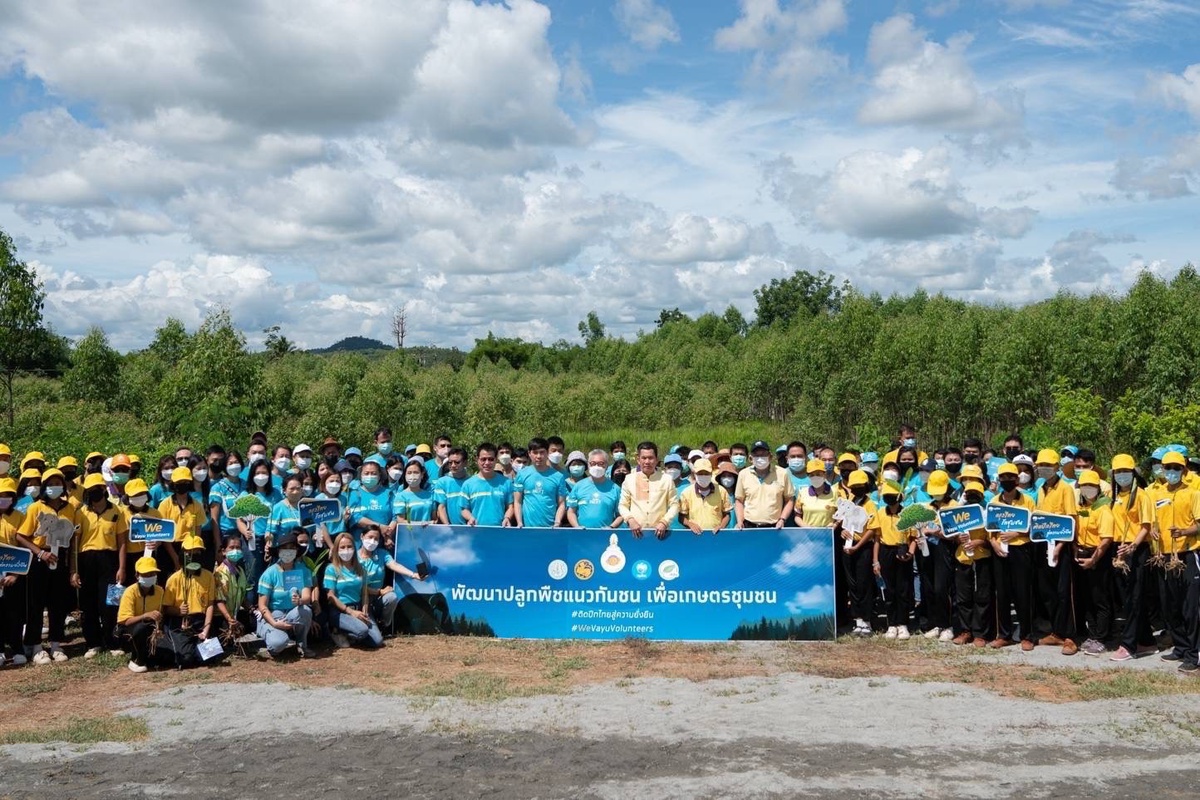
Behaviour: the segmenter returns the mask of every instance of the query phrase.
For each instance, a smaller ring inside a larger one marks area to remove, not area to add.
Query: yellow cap
[[[1111,468],[1113,470],[1134,470],[1136,467],[1136,463],[1132,456],[1125,454],[1119,454],[1113,457]]]
[[[203,550],[205,546],[203,539],[195,534],[185,537],[182,543],[182,547],[184,551],[197,550]]]
[[[5,477],[0,479],[0,493],[11,493],[15,494],[18,490],[18,483],[10,477]]]
[[[983,483],[983,474],[982,469],[977,465],[969,464],[963,466],[960,471],[960,482],[968,480],[977,480]]]
[[[21,467],[23,471],[27,464],[32,461],[41,461],[44,465],[45,461],[45,457],[43,453],[37,451],[33,451],[26,454],[21,461]]]
[[[135,566],[136,573],[144,575],[155,574],[159,572],[159,568],[157,562],[154,557],[143,556],[136,561]]]
[[[896,481],[888,479],[882,482],[879,488],[880,495],[903,495],[903,491],[899,483]]]
[[[52,468],[44,471],[41,475],[42,482],[44,483],[53,478],[59,478],[65,482],[65,477],[61,471]]]
[[[846,452],[839,456],[837,460],[837,465],[847,461],[853,462],[856,466],[860,464],[859,458],[852,453]]]
[[[85,462],[93,460],[95,458],[99,458],[103,459],[106,455],[102,453],[97,451],[93,451],[85,457]]]
[[[42,473],[35,469],[24,469],[21,473],[20,478],[21,480],[40,479]]]
[[[171,473],[171,482],[184,482],[193,480],[193,476],[191,470],[187,467],[176,467]]]
[[[1100,476],[1096,471],[1089,469],[1083,471],[1076,477],[1076,486],[1100,486]]]
[[[862,470],[854,470],[851,474],[848,480],[848,485],[852,487],[869,484],[869,478],[866,472]]]
[[[1040,466],[1058,466],[1060,462],[1060,458],[1058,452],[1052,449],[1047,448],[1039,450],[1035,463]]]
[[[135,453],[127,454],[127,458],[131,465],[141,463],[140,457]]]
[[[432,451],[431,446],[425,443],[422,443],[417,446],[415,453],[419,455],[432,455]]]
[[[63,468],[68,466],[77,468],[79,467],[78,460],[73,456],[64,456],[59,459],[56,466],[60,470]]]
[[[982,478],[970,477],[961,478],[960,482],[966,489],[968,483],[981,490],[986,490],[986,484]]]
[[[144,480],[139,478],[128,481],[124,487],[125,496],[135,496],[141,494],[148,494],[149,489]]]
[[[930,495],[934,497],[938,497],[944,494],[949,490],[950,482],[949,474],[943,470],[937,470],[931,473],[925,490]]]
[[[1169,465],[1186,466],[1186,460],[1182,454],[1176,451],[1172,451],[1164,454],[1161,464],[1165,467]]]
[[[810,475],[819,473],[824,474],[825,472],[825,464],[823,460],[819,459],[812,459],[807,462],[806,473]]]
[[[106,485],[103,477],[98,473],[93,473],[86,477],[83,483],[83,489],[89,489],[97,487],[103,487]]]
[[[1006,475],[1017,476],[1019,475],[1019,471],[1015,465],[1011,463],[1002,464],[997,471],[997,477]]]
[[[700,458],[693,463],[691,469],[693,473],[704,472],[712,473],[713,469],[712,463],[706,458]]]
[[[0,443],[0,456],[7,456],[11,457],[11,450],[6,443]]]

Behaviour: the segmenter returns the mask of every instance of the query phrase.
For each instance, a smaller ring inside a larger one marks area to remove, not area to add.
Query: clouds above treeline
[[[303,346],[320,347],[349,334],[387,338],[392,308],[409,307],[412,343],[468,346],[488,332],[543,340],[576,339],[576,322],[594,309],[615,335],[652,327],[660,309],[753,311],[752,289],[799,268],[834,272],[867,291],[939,291],[989,302],[1029,302],[1059,289],[1121,291],[1141,267],[1170,273],[1189,260],[1200,155],[1200,70],[1175,33],[1200,19],[1189,6],[1170,3],[919,2],[902,14],[840,0],[744,0],[726,7],[655,0],[579,4],[561,0],[355,2],[259,0],[231,5],[166,0],[134,10],[116,0],[49,0],[0,8],[0,223],[45,280],[49,321],[69,336],[100,324],[120,348],[142,347],[167,315],[194,325],[219,304],[256,340],[273,324]]]

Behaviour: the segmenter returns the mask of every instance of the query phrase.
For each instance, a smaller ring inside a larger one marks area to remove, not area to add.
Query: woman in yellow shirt
[[[0,601],[0,666],[4,664],[6,647],[11,651],[11,659],[15,665],[24,665],[27,661],[22,640],[22,632],[26,617],[25,604],[26,588],[25,575],[0,575],[0,587],[3,591]],[[25,515],[16,509],[18,484],[12,477],[0,477],[0,544],[12,547],[21,547],[16,536]]]
[[[1151,554],[1150,535],[1154,512],[1153,494],[1135,472],[1136,463],[1131,455],[1121,454],[1114,457],[1111,465],[1112,483],[1111,507],[1114,521],[1114,542],[1116,546],[1115,577],[1126,623],[1120,637],[1120,645],[1110,660],[1125,661],[1157,652],[1156,643],[1151,630],[1148,600],[1152,587],[1152,574],[1147,564]]]
[[[83,632],[87,647],[85,658],[93,658],[102,650],[121,651],[115,638],[116,608],[107,604],[107,593],[109,585],[125,583],[125,554],[128,526],[125,514],[110,502],[107,487],[102,475],[93,473],[83,481],[83,502],[78,511],[79,530],[74,540],[76,568],[70,583],[78,590]]]
[[[902,532],[896,528],[902,508],[903,490],[896,480],[887,480],[880,486],[880,495],[885,507],[876,513],[875,518],[878,534],[875,538],[873,568],[875,576],[881,578],[884,584],[884,601],[887,611],[888,627],[884,638],[909,639],[908,620],[913,610],[914,596],[914,583],[912,565],[916,547],[915,528]]]
[[[126,517],[124,586],[129,586],[136,582],[136,562],[149,551],[152,558],[157,545],[152,544],[148,545],[130,541],[128,533],[133,517],[161,519],[161,515],[149,502],[149,488],[141,478],[128,480],[124,487],[121,510]],[[156,577],[164,587],[167,575],[156,573]]]
[[[1106,651],[1105,643],[1111,635],[1113,614],[1111,590],[1112,556],[1111,548],[1114,534],[1114,521],[1110,497],[1101,495],[1100,474],[1088,468],[1078,475],[1076,485],[1080,495],[1079,521],[1074,551],[1074,560],[1079,586],[1078,595],[1083,604],[1082,615],[1088,635],[1081,648],[1086,655],[1100,655]]]
[[[1000,648],[1014,644],[1016,635],[1012,620],[1014,608],[1021,639],[1021,649],[1027,652],[1033,650],[1038,640],[1033,623],[1034,589],[1035,572],[1034,563],[1034,550],[1027,533],[992,533],[994,557],[991,561],[996,597],[996,639],[991,642],[990,647]],[[1013,464],[1007,463],[1000,466],[997,472],[997,482],[1000,493],[990,503],[1022,508],[1032,512],[1035,505],[1033,499],[1020,488],[1020,470]]]
[[[833,487],[827,482],[824,462],[817,459],[807,462],[806,472],[809,479],[809,486],[800,488],[797,492],[795,504],[795,524],[799,527],[830,527],[834,525],[833,516],[837,499]]]
[[[43,536],[36,535],[42,514],[61,517],[77,529],[79,524],[77,508],[69,502],[63,475],[56,469],[49,469],[41,475],[41,496],[28,509],[17,535],[19,544],[37,553],[27,576],[27,599],[24,641],[27,656],[37,665],[65,661],[69,658],[61,649],[61,642],[65,640],[65,618],[71,606],[73,592],[69,578],[74,571],[72,547],[54,553]],[[49,653],[41,647],[43,611],[47,612],[49,627]]]
[[[991,543],[985,529],[980,527],[948,539],[948,543],[957,543],[955,554],[955,587],[957,626],[958,633],[953,642],[960,645],[972,644],[976,647],[984,647],[995,639],[995,618],[992,587],[992,571],[989,564],[978,563],[991,557]],[[984,505],[986,485],[982,478],[970,473],[964,467],[962,502],[967,505]]]

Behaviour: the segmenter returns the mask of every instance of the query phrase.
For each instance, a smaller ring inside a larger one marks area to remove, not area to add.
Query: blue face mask
[[[916,448],[916,439],[911,437],[903,440],[903,446],[907,448]]]
[[[390,455],[393,451],[393,444],[390,442],[382,442],[377,447],[379,453],[384,456]]]
[[[1164,470],[1164,477],[1169,485],[1176,485],[1182,480],[1182,470],[1170,469],[1168,470]]]
[[[744,455],[739,454],[731,456],[731,461],[736,468],[741,469],[745,467],[747,463],[747,457]]]
[[[791,471],[798,474],[802,472],[805,469],[806,463],[803,458],[792,458],[788,460],[788,466]]]
[[[374,489],[379,485],[380,479],[379,475],[370,474],[362,476],[361,480],[362,486],[367,489]]]
[[[1114,473],[1114,479],[1117,485],[1121,488],[1127,488],[1132,485],[1134,477],[1132,473],[1124,472]]]
[[[244,555],[241,549],[227,551],[226,556],[229,561],[235,564],[240,563],[243,559]]]

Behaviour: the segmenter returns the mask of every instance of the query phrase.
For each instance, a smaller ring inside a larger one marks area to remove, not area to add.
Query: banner
[[[334,521],[341,516],[341,507],[339,501],[335,499],[322,499],[304,498],[299,501],[299,509],[302,526],[306,526]]]
[[[944,534],[948,536],[966,533],[984,527],[985,521],[982,505],[974,504],[938,509],[939,520]]]
[[[1060,515],[1036,511],[1031,514],[1031,522],[1030,537],[1031,541],[1046,541],[1050,542],[1073,541],[1075,537],[1075,517],[1067,515]]]
[[[28,548],[0,545],[0,574],[13,574],[24,575],[28,574],[32,562],[33,554]]]
[[[831,528],[755,529],[697,536],[688,531],[673,531],[662,541],[650,534],[636,540],[628,529],[532,529],[402,524],[397,530],[395,558],[427,578],[417,581],[397,579],[397,589],[404,595],[443,596],[457,632],[506,638],[718,640],[741,639],[832,639],[834,635],[833,536]]]
[[[134,516],[130,520],[130,526],[129,537],[130,541],[146,543],[155,542],[170,542],[175,540],[176,524],[173,520]]]
[[[1031,511],[1026,508],[1014,506],[992,504],[987,506],[986,522],[985,527],[988,531],[998,533],[1028,533],[1031,525]]]

